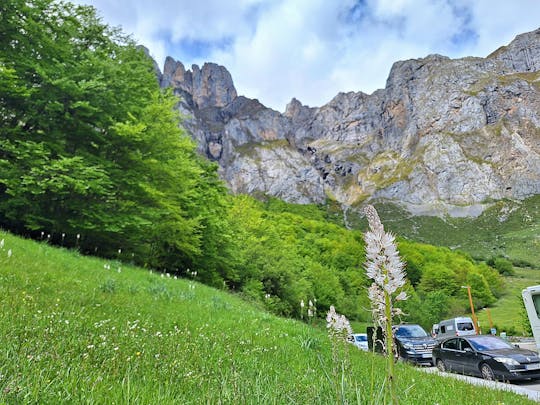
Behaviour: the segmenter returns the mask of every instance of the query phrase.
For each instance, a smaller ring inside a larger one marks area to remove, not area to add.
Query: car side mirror
[[[466,348],[464,348],[465,353],[466,352],[470,352],[469,353],[473,352],[472,348],[468,347]]]

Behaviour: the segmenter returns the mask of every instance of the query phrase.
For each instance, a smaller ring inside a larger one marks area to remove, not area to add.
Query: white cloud
[[[107,23],[120,26],[149,49],[160,65],[168,55],[188,65],[210,61],[224,65],[231,73],[239,94],[258,99],[264,104],[282,111],[289,100],[294,97],[311,106],[320,106],[341,91],[363,91],[369,93],[384,86],[392,64],[398,60],[423,57],[433,52],[453,57],[485,56],[500,46],[507,44],[518,34],[539,28],[540,9],[536,0],[516,0],[509,2],[486,0],[334,0],[249,0],[233,1],[217,0],[193,1],[182,0],[153,2],[141,0],[76,0],[96,6]]]

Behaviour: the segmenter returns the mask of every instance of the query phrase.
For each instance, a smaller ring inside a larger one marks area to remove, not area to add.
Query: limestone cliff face
[[[184,123],[198,143],[200,152],[219,163],[222,176],[235,193],[268,194],[296,203],[322,202],[328,198],[335,199],[347,207],[376,199],[390,200],[406,207],[413,213],[463,215],[478,215],[489,201],[505,198],[522,199],[540,192],[540,30],[518,36],[511,44],[500,48],[486,58],[466,58],[454,60],[438,55],[394,63],[385,88],[368,95],[361,92],[341,93],[321,108],[308,108],[294,98],[282,114],[265,107],[257,101],[237,96],[231,77],[224,67],[206,63],[201,70],[196,64],[187,72],[181,63],[168,58],[161,79],[162,86],[171,86],[182,98],[179,108],[187,117]]]

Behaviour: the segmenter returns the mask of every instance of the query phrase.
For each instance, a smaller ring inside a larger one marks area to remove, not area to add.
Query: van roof
[[[451,322],[455,320],[456,321],[472,321],[471,317],[454,317],[456,318],[452,318],[441,321],[439,323],[447,322]]]

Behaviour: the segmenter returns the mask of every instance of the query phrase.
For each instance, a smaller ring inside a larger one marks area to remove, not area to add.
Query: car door
[[[445,364],[448,369],[452,370],[456,370],[456,356],[458,353],[458,343],[457,338],[452,338],[442,343],[441,348],[441,357]]]
[[[478,374],[478,355],[467,340],[463,338],[458,338],[459,350],[459,361],[462,365],[464,373],[469,374]]]
[[[459,338],[454,338],[456,339],[451,339],[452,347],[452,370],[459,373],[466,374],[468,366],[467,367],[468,359],[467,352],[463,351],[461,347],[463,339]]]

